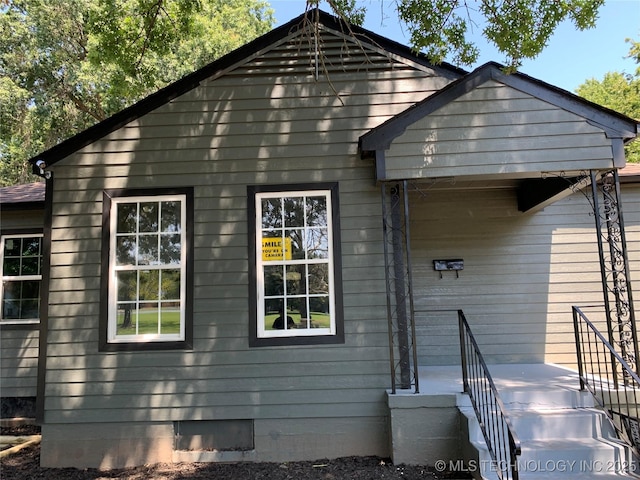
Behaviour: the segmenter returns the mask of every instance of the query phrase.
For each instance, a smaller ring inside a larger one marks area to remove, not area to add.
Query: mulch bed
[[[433,467],[419,466],[393,465],[389,461],[375,457],[349,457],[311,462],[272,463],[214,463],[160,464],[109,470],[63,468],[65,469],[40,468],[40,445],[33,445],[0,460],[0,479],[5,480],[32,480],[36,479],[59,480],[99,480],[116,479],[139,480],[179,480],[196,479],[219,480],[375,480],[432,480],[472,478],[445,472],[436,472]],[[38,428],[14,427],[10,429],[2,428],[0,434],[5,435],[30,435],[39,433]]]
[[[16,425],[18,426],[6,427],[0,427],[0,435],[19,436],[25,436],[36,435],[40,434],[41,430],[39,426],[35,425]]]

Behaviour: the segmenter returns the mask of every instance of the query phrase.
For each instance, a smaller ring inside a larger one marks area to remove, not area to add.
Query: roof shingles
[[[44,203],[45,195],[45,182],[32,183],[5,187],[0,188],[0,204],[4,206],[9,204],[13,205],[17,204],[34,203]]]

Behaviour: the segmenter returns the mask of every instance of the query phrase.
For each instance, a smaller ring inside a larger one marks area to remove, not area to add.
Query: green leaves
[[[477,60],[479,53],[477,46],[470,40],[469,34],[475,30],[482,31],[483,36],[497,47],[499,51],[505,54],[507,66],[512,69],[519,67],[524,59],[536,57],[546,46],[551,36],[559,24],[566,20],[572,21],[579,30],[595,27],[598,10],[605,0],[477,0],[472,2],[468,0],[395,0],[389,4],[395,4],[400,19],[407,27],[411,35],[411,44],[418,51],[423,51],[436,65],[447,59],[452,63],[460,65],[471,65]],[[326,0],[334,10],[348,18],[355,7],[353,0]],[[315,5],[319,0],[307,0],[307,5]],[[364,16],[362,9],[357,14]]]
[[[640,121],[640,68],[638,68],[634,74],[627,74],[619,72],[607,72],[601,81],[591,78],[577,88],[576,93],[586,99],[626,115]],[[627,162],[640,163],[640,141],[635,141],[625,146],[625,153]],[[628,41],[631,45],[629,56],[635,59],[636,63],[640,66],[640,42]]]
[[[140,0],[134,1],[112,0],[98,0],[95,5],[90,6],[89,17],[87,24],[91,45],[89,59],[93,66],[98,67],[106,66],[110,71],[112,87],[120,94],[133,89],[138,97],[150,89],[157,88],[168,81],[158,70],[157,65],[159,59],[174,54],[176,45],[193,33],[194,16],[203,9],[198,0]]]
[[[479,54],[476,46],[465,38],[470,21],[470,12],[463,1],[455,0],[400,0],[397,4],[399,18],[406,23],[411,34],[411,42],[414,49],[423,51],[435,63],[440,63],[451,53],[453,63],[462,64],[472,64]]]
[[[536,57],[546,46],[551,36],[559,24],[566,19],[571,19],[579,30],[595,26],[598,8],[603,4],[605,0],[482,0],[480,10],[487,22],[483,30],[485,37],[494,43],[500,51],[506,54],[509,67],[516,68],[521,65],[523,59]]]
[[[345,20],[354,25],[362,26],[364,22],[366,14],[366,8],[361,6],[357,6],[356,0],[328,0],[332,10],[340,15]],[[318,3],[317,0],[307,0],[307,5],[314,5]]]
[[[120,110],[184,75],[199,68],[271,29],[273,22],[273,13],[264,0],[8,0],[0,10],[0,186],[30,181],[27,159]]]

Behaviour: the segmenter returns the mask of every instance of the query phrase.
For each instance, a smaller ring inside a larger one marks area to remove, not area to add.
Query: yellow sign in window
[[[284,244],[282,238],[262,238],[262,261],[273,261],[290,260],[292,259],[291,246],[291,238],[284,238]]]

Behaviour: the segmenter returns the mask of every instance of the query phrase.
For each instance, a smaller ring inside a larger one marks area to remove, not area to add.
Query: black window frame
[[[176,188],[146,189],[107,189],[103,191],[101,278],[99,337],[99,351],[136,351],[159,350],[193,350],[194,258],[194,187],[178,187]],[[186,204],[185,233],[185,247],[186,251],[185,268],[185,277],[186,287],[185,298],[184,339],[176,341],[172,340],[166,341],[161,339],[144,342],[140,341],[126,342],[109,342],[108,336],[110,291],[110,268],[111,222],[112,198],[165,196],[166,195],[184,195]]]
[[[42,322],[42,296],[46,278],[45,263],[46,256],[45,245],[45,237],[43,228],[19,228],[15,229],[0,230],[0,237],[23,237],[38,236],[42,238],[41,249],[41,257],[40,290],[40,306],[37,319],[22,320],[4,319],[0,320],[0,328],[7,330],[35,330],[39,329]],[[0,294],[0,302],[3,302],[3,296]],[[2,252],[0,252],[0,260],[3,260]],[[3,270],[0,267],[0,272]],[[0,304],[0,309],[3,307]]]
[[[345,343],[344,326],[344,318],[341,241],[339,193],[339,182],[323,182],[321,183],[309,183],[247,186],[248,255],[249,267],[249,347],[341,344]],[[330,192],[331,204],[333,264],[334,299],[335,321],[335,334],[281,337],[258,337],[258,305],[257,278],[256,217],[257,213],[255,203],[256,195],[262,193],[274,193],[326,191]]]

